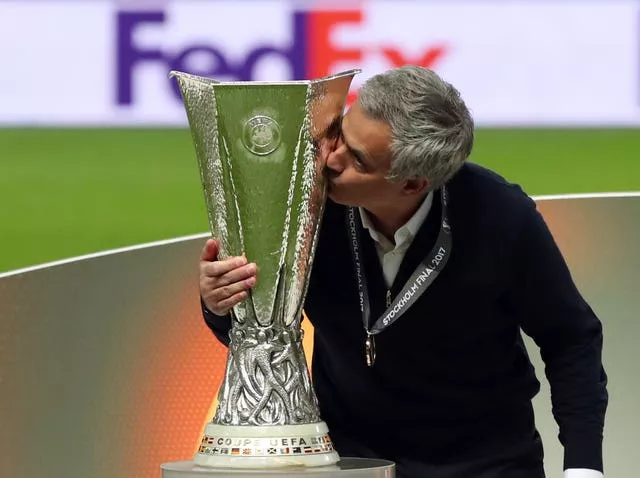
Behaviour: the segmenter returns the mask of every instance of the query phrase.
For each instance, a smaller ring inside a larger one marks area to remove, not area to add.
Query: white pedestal
[[[328,478],[332,477],[355,478],[395,478],[395,463],[386,460],[355,458],[344,458],[334,465],[315,467],[300,467],[272,468],[259,470],[226,468],[207,468],[196,465],[193,461],[180,461],[161,464],[162,478],[252,478],[281,476],[288,478]]]

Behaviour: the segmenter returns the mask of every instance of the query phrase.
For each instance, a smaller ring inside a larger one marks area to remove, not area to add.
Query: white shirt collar
[[[395,246],[382,234],[375,229],[368,215],[364,209],[360,207],[358,208],[361,216],[363,226],[368,230],[371,236],[383,249],[386,252],[403,247],[410,244],[428,215],[433,203],[433,192],[430,191],[420,206],[409,220],[395,232],[394,236]]]

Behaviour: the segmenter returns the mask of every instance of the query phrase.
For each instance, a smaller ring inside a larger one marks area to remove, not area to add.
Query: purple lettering
[[[163,23],[165,19],[164,12],[119,12],[117,16],[117,54],[116,76],[117,86],[117,103],[121,105],[132,103],[132,80],[134,66],[141,61],[155,61],[164,60],[164,56],[160,50],[141,50],[136,48],[133,44],[133,33],[136,27],[142,23]]]
[[[234,74],[223,54],[223,53],[207,45],[193,45],[180,52],[175,58],[170,61],[170,69],[182,71],[187,71],[192,74],[196,75],[212,77]],[[209,67],[203,69],[199,69],[189,62],[190,57],[195,55],[200,56],[211,56],[212,62],[207,62]]]
[[[194,45],[185,49],[169,62],[169,70],[173,70],[187,72],[196,75],[212,78],[216,78],[222,76],[234,75],[234,71],[228,63],[223,53],[207,45]],[[175,97],[180,98],[180,91],[177,82],[172,81],[171,84]],[[198,56],[200,61],[197,62],[200,64],[205,63],[205,68],[199,68],[188,60],[193,57]],[[202,62],[202,57],[210,57],[211,61]]]
[[[237,74],[238,79],[242,81],[248,81],[253,79],[253,72],[256,65],[263,57],[270,55],[277,55],[286,58],[291,66],[291,73],[295,78],[298,74],[297,65],[304,65],[304,58],[295,58],[298,56],[302,56],[301,51],[295,44],[287,49],[281,49],[273,47],[263,47],[255,49],[247,56],[246,60],[238,65]]]
[[[280,46],[259,44],[242,58],[234,62],[225,53],[223,46],[202,43],[182,45],[170,52],[164,52],[159,48],[140,48],[134,44],[134,32],[141,24],[165,24],[166,14],[162,11],[124,11],[117,14],[116,77],[116,100],[118,105],[129,105],[134,102],[133,82],[136,66],[143,62],[162,62],[166,67],[167,74],[172,70],[182,71],[201,76],[244,81],[253,81],[256,67],[262,61],[275,56],[284,59],[290,66],[290,77],[297,80],[306,78],[307,30],[307,13],[297,11],[293,16],[293,38],[291,44]],[[181,97],[176,83],[166,77],[177,100]]]
[[[307,27],[307,14],[304,12],[295,12],[293,16],[293,42],[287,47],[283,48],[279,48],[272,46],[262,46],[257,48],[250,52],[244,61],[240,63],[236,69],[236,76],[239,81],[250,81],[254,79],[254,69],[259,61],[268,56],[277,55],[287,60],[290,66],[290,78],[296,80],[301,80],[306,78],[305,64],[305,58],[307,51],[306,31]]]

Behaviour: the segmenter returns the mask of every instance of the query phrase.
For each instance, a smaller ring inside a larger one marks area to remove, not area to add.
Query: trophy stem
[[[275,426],[313,424],[321,421],[316,397],[310,381],[306,358],[302,344],[302,331],[297,322],[296,326],[284,329],[277,327],[237,327],[232,329],[225,375],[225,379],[219,391],[219,403],[213,422],[220,425],[237,426]]]

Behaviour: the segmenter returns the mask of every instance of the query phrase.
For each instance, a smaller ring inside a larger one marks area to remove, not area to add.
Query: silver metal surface
[[[338,138],[334,125],[340,122],[353,76],[359,71],[353,70],[317,80],[272,83],[262,82],[220,82],[180,72],[172,72],[179,85],[193,137],[212,235],[220,241],[219,259],[244,255],[259,268],[259,282],[249,291],[247,299],[232,308],[231,341],[224,380],[218,394],[219,404],[212,423],[231,427],[224,432],[206,430],[197,457],[210,463],[229,462],[230,447],[206,447],[211,439],[240,436],[250,441],[262,433],[254,430],[248,435],[232,427],[323,425],[302,345],[301,316],[326,195],[324,168],[328,155]],[[339,459],[329,441],[306,452]],[[247,466],[251,466],[251,457],[265,455],[265,449],[259,445],[244,447]],[[309,435],[309,430],[284,431],[282,437],[299,437]],[[280,451],[290,448],[274,448],[274,455],[291,455]],[[295,454],[308,461],[304,450]],[[310,432],[325,435],[326,429]]]
[[[205,478],[209,477],[216,478],[230,477],[235,478],[253,478],[261,476],[282,476],[288,478],[308,478],[313,475],[325,478],[335,477],[356,478],[395,478],[395,464],[389,461],[376,459],[350,458],[344,458],[334,465],[310,468],[306,467],[264,470],[217,469],[199,467],[192,461],[182,461],[164,464],[162,466],[162,478]]]
[[[244,424],[255,425],[288,424],[293,423],[312,423],[320,420],[317,403],[306,368],[306,360],[302,344],[302,331],[299,327],[286,328],[277,323],[270,327],[244,327],[238,324],[232,331],[230,350],[224,384],[219,395],[219,406],[213,423],[240,425]]]

